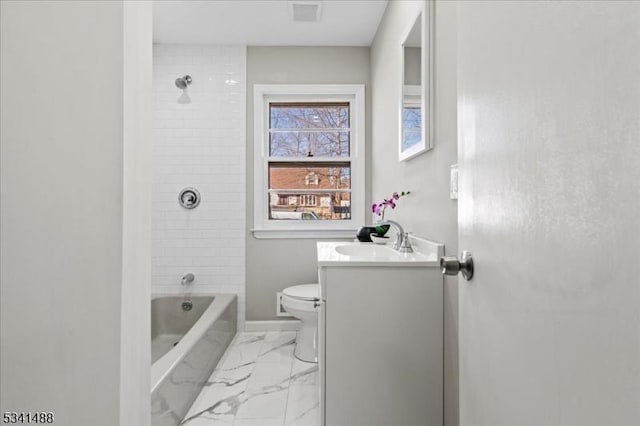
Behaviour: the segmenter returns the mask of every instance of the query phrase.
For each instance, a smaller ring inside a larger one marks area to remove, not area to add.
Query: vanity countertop
[[[317,262],[319,266],[388,267],[400,266],[423,267],[438,267],[440,258],[444,252],[444,246],[439,243],[417,237],[411,236],[411,243],[414,249],[414,253],[400,253],[392,249],[390,245],[376,245],[372,243],[350,242],[317,242]]]

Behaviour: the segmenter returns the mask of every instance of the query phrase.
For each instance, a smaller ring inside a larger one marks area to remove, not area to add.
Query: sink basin
[[[412,236],[413,253],[400,253],[392,249],[391,245],[378,245],[370,243],[354,242],[335,242],[321,241],[317,242],[317,257],[319,266],[375,267],[398,266],[420,267],[425,266],[439,266],[439,259],[443,254],[443,246],[438,243]]]
[[[372,245],[342,245],[334,248],[340,254],[348,256],[370,258],[391,258],[397,256],[397,253],[392,249],[386,246]]]

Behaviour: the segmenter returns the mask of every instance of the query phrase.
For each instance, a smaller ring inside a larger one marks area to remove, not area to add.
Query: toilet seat
[[[305,284],[292,286],[284,289],[283,292],[284,295],[294,299],[306,301],[319,301],[319,286],[316,282],[316,284]]]

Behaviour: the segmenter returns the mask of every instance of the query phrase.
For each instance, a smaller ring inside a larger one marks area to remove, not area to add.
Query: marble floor
[[[318,426],[320,418],[319,407],[319,381],[317,364],[301,362],[293,356],[296,332],[240,332],[235,337],[210,378],[180,425],[197,426]]]

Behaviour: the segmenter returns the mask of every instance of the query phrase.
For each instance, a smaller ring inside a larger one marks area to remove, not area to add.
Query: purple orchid
[[[403,196],[410,194],[410,191],[402,191],[401,193],[395,192],[393,194],[389,199],[385,198],[382,202],[378,203],[373,203],[371,207],[371,211],[378,216],[380,216],[381,220],[384,220],[384,214],[387,207],[391,207],[391,209],[395,209],[397,205],[396,201],[400,199]]]

